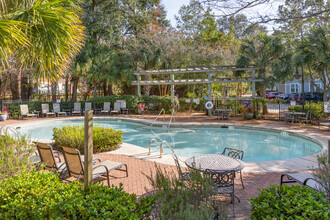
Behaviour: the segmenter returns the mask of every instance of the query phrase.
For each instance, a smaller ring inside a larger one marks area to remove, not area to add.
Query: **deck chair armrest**
[[[93,164],[94,164],[98,162],[100,162],[102,161],[98,158],[93,158],[93,162],[92,160]]]
[[[320,184],[320,181],[316,179],[311,177],[312,178],[306,178],[303,183],[303,185],[307,185],[307,182],[310,180],[312,180]]]
[[[108,167],[104,165],[98,165],[94,167],[93,168],[92,170],[96,169],[100,167],[104,167],[106,171],[106,173],[109,173]]]

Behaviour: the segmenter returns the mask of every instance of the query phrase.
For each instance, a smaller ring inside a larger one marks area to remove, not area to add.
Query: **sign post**
[[[84,126],[84,135],[85,139],[84,154],[84,185],[86,189],[91,183],[92,181],[92,170],[93,150],[93,111],[91,110],[89,111],[85,111]]]

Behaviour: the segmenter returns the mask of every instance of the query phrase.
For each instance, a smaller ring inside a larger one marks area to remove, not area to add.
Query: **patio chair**
[[[295,118],[293,114],[286,113],[284,117],[284,122],[289,122],[290,120],[292,125],[293,125]]]
[[[67,113],[66,112],[62,112],[60,109],[60,104],[58,103],[53,103],[53,111],[58,117],[61,116],[67,116]]]
[[[53,172],[57,171],[60,175],[60,177],[62,177],[66,169],[66,166],[64,162],[61,162],[61,160],[59,154],[55,155],[55,153],[52,148],[52,147],[47,144],[38,142],[36,143],[38,152],[40,158],[40,162],[44,164],[44,166],[45,170],[49,170],[49,171]],[[57,163],[55,158],[59,159]]]
[[[233,148],[226,147],[226,149],[225,147],[222,153],[222,155],[226,155],[232,158],[239,159],[239,160],[243,160],[244,152],[244,151]],[[240,175],[241,183],[244,190],[245,188],[243,182],[242,176],[242,172],[240,169],[239,173],[240,171]]]
[[[127,109],[126,105],[126,101],[124,100],[118,100],[116,101],[121,103],[120,104],[121,114],[125,114],[123,113],[129,114],[129,109]]]
[[[72,112],[72,116],[76,115],[80,115],[81,117],[81,103],[74,103],[74,108]]]
[[[121,111],[121,103],[119,102],[115,102],[114,105],[114,109],[109,113],[113,114],[111,113],[117,113],[118,115]]]
[[[191,178],[190,176],[190,172],[183,172],[181,169],[181,165],[179,164],[179,160],[176,154],[174,153],[173,152],[172,156],[174,160],[176,166],[179,174],[179,179],[185,180],[189,180]]]
[[[26,105],[20,105],[20,115],[23,120],[24,115],[25,116],[28,117],[26,118],[33,117],[37,118],[38,116],[38,115],[33,113],[29,113],[28,106],[29,105],[24,104]]]
[[[92,106],[91,102],[85,102],[85,107],[84,112],[85,114],[85,111],[89,111],[92,110]]]
[[[313,174],[308,172],[305,172],[301,173],[292,173],[282,174],[281,177],[280,185],[282,185],[284,183],[298,183],[302,185],[304,185],[314,190],[319,191],[325,191],[325,190],[320,183],[313,175]],[[287,180],[285,181],[284,182],[284,178],[285,176]]]
[[[240,204],[240,200],[235,194],[234,185],[235,171],[221,171],[206,169],[205,171],[206,175],[209,175],[212,180],[213,180],[216,186],[217,193],[220,194],[230,194],[231,198],[231,202],[233,206],[233,213],[235,217],[235,200],[234,202],[235,196]]]
[[[301,122],[299,121],[304,121],[307,125],[308,123],[308,121],[310,117],[310,111],[308,111],[305,115],[298,117],[298,121]]]
[[[41,104],[42,114],[42,115],[47,117],[50,116],[56,117],[56,114],[54,112],[50,112],[49,109],[49,104]]]
[[[106,113],[106,114],[110,114],[111,109],[110,104],[110,102],[104,102],[103,110],[101,110],[101,114]]]
[[[79,150],[77,149],[62,146],[63,153],[68,172],[69,176],[72,177],[77,178],[77,180],[83,181],[84,179],[84,167]],[[110,188],[110,185],[109,172],[113,170],[118,170],[126,172],[126,177],[128,177],[128,174],[127,165],[124,163],[115,162],[108,160],[95,164],[93,164],[92,173],[93,171],[92,178],[93,180],[101,176],[106,176],[108,185]],[[126,169],[121,169],[122,165],[126,167]]]

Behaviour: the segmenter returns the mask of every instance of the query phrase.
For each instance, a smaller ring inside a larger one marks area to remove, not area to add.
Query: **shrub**
[[[144,198],[137,202],[135,194],[129,194],[123,191],[122,184],[118,187],[109,187],[98,184],[92,185],[85,191],[83,185],[76,181],[69,184],[60,182],[57,176],[49,172],[40,172],[34,171],[30,173],[22,173],[7,180],[0,180],[0,218],[3,219],[142,219],[148,216],[152,208],[154,199],[153,197]]]
[[[307,112],[311,109],[311,116],[316,118],[320,118],[323,117],[323,113],[324,109],[323,104],[322,102],[317,103],[311,102],[312,103],[307,103],[304,108],[304,112],[308,113]],[[298,105],[294,106],[290,106],[289,109],[291,111],[302,112],[302,105]]]
[[[34,167],[30,161],[33,154],[33,145],[29,143],[28,139],[24,137],[12,137],[8,135],[3,135],[5,136],[0,136],[0,179],[2,179],[10,177],[25,170],[29,171],[33,169]]]
[[[270,188],[266,188],[261,190],[258,196],[249,200],[252,207],[251,210],[251,219],[329,219],[329,213],[330,205],[327,200],[324,194],[313,190],[304,186],[292,185],[294,186],[281,185],[283,186],[275,185],[271,185]]]
[[[153,192],[156,198],[156,210],[153,212],[155,219],[197,219],[195,220],[204,219],[226,219],[227,217],[226,213],[219,201],[214,200],[214,196],[218,194],[214,187],[214,182],[207,175],[203,175],[197,170],[190,170],[190,179],[188,180],[179,179],[173,172],[169,173],[159,167],[160,166],[155,165],[156,169],[156,173],[153,175],[147,177],[152,186]]]
[[[53,128],[53,137],[56,146],[63,146],[75,148],[79,150],[83,155],[84,151],[84,127],[74,126],[65,126],[61,128]],[[93,143],[94,147],[92,152],[95,153],[114,150],[119,147],[120,144],[122,144],[122,136],[123,132],[119,130],[115,130],[111,128],[93,127]]]
[[[317,156],[318,164],[319,168],[313,171],[313,174],[316,179],[318,179],[318,182],[325,191],[327,195],[328,201],[329,203],[330,201],[330,166],[327,152],[323,152],[322,154],[318,155]]]

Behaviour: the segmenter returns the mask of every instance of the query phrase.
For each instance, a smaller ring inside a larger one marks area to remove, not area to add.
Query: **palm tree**
[[[14,1],[8,0],[1,0],[0,5],[5,5],[2,9],[0,20],[0,57],[2,61],[8,59],[8,55],[5,51],[12,52],[12,58],[21,68],[34,68],[34,76],[38,79],[44,79],[56,81],[69,66],[72,60],[78,53],[83,44],[84,34],[83,35],[84,28],[79,17],[80,9],[79,5],[80,1],[70,0],[18,0]]]
[[[238,65],[243,65],[254,64],[258,67],[260,67],[257,78],[261,78],[265,81],[260,85],[259,91],[263,98],[266,98],[266,86],[270,85],[271,79],[273,76],[272,71],[272,67],[274,63],[279,61],[283,57],[286,55],[285,46],[278,37],[271,37],[265,34],[260,34],[253,38],[244,40],[241,45],[240,50],[241,55],[238,60]],[[265,105],[263,109],[263,114],[267,114],[267,106]]]

